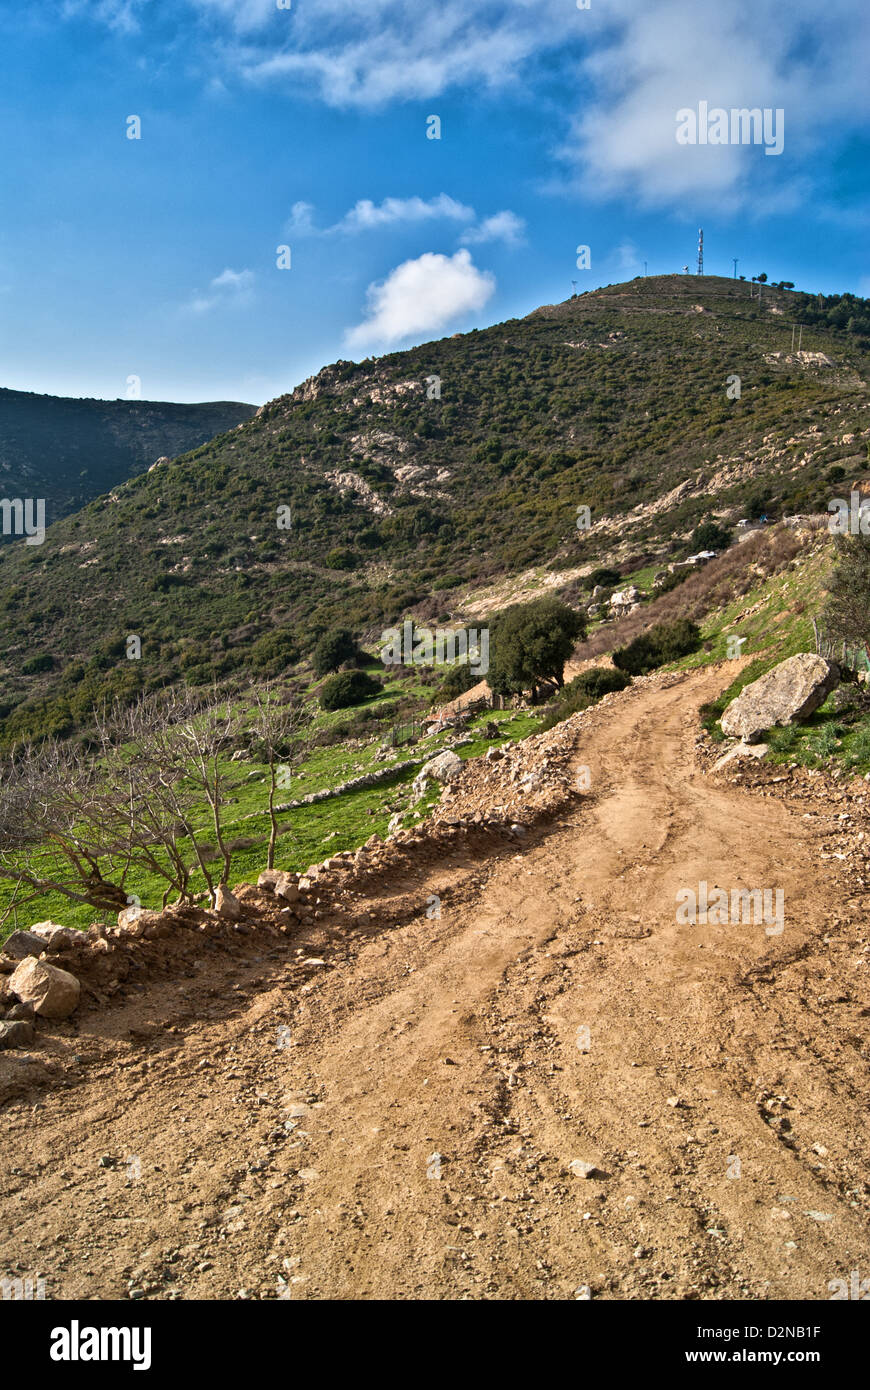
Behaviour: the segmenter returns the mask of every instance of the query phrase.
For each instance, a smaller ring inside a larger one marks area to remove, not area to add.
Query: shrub
[[[624,688],[630,684],[630,677],[619,671],[604,667],[596,667],[582,673],[568,684],[561,693],[558,702],[545,717],[540,726],[540,731],[546,731],[573,714],[583,710],[594,704],[606,694]]]
[[[592,571],[586,582],[592,590],[599,585],[606,588],[616,585],[620,581],[621,576],[619,571],[608,567],[599,567]]]
[[[379,682],[363,671],[348,671],[332,676],[324,683],[319,696],[321,707],[325,710],[336,710],[351,707],[361,703],[367,697],[379,692],[382,688]]]
[[[336,570],[349,571],[355,569],[359,559],[354,552],[348,548],[338,546],[326,555],[324,563],[327,568]]]
[[[319,677],[335,671],[345,662],[354,660],[358,655],[357,643],[351,631],[346,628],[333,628],[324,633],[315,646],[313,654],[314,671]]]
[[[24,662],[22,669],[22,674],[27,675],[34,674],[53,669],[54,665],[54,659],[49,653],[42,653]]]
[[[436,705],[449,702],[455,699],[478,683],[479,677],[474,674],[466,663],[451,666],[445,678],[433,696],[432,703]]]
[[[718,551],[726,549],[732,542],[732,533],[730,529],[715,522],[708,521],[700,524],[695,530],[691,538],[691,546],[695,552],[710,550]]]
[[[586,695],[594,702],[599,700],[606,694],[626,688],[631,682],[631,678],[623,671],[606,667],[594,667],[582,673],[569,683],[564,692],[569,697],[574,691]]]
[[[279,629],[261,636],[253,645],[250,652],[250,665],[254,671],[267,677],[277,676],[298,658],[298,649],[294,635],[288,629]],[[181,659],[181,664],[185,666],[187,656],[186,652]]]
[[[648,632],[638,636],[625,647],[616,650],[613,654],[614,665],[620,670],[633,675],[640,675],[695,651],[700,644],[701,634],[696,624],[689,619],[680,618],[671,622],[654,625]]]

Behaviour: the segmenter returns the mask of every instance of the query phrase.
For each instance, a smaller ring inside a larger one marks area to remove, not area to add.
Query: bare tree
[[[252,690],[253,717],[250,726],[250,734],[254,742],[252,751],[266,763],[269,771],[269,787],[268,804],[270,831],[266,867],[273,869],[278,830],[275,797],[279,777],[285,770],[289,774],[290,766],[288,759],[294,754],[298,757],[301,747],[300,740],[309,723],[302,701],[293,695],[289,700],[282,699],[272,683],[268,682]]]
[[[92,755],[54,738],[21,747],[0,762],[0,876],[17,884],[9,912],[44,893],[57,892],[76,902],[115,912],[129,903],[126,883],[131,872],[146,872],[164,883],[163,907],[173,895],[185,901],[191,898],[191,878],[197,867],[214,902],[217,887],[228,882],[232,855],[225,831],[231,776],[230,751],[245,739],[269,766],[269,865],[273,866],[278,829],[274,797],[282,764],[296,748],[306,720],[299,700],[285,702],[269,684],[228,696],[213,690],[207,699],[188,690],[142,695],[129,708],[118,704],[95,716],[96,744]],[[220,862],[218,874],[209,867],[209,836],[213,834]]]
[[[130,836],[126,833],[127,815],[117,815],[117,797],[108,796],[102,769],[85,763],[72,747],[53,738],[15,750],[0,765],[0,876],[16,881],[19,891],[26,891],[22,903],[47,892],[58,892],[74,901],[103,909],[117,909],[128,901],[123,884],[134,857]]]
[[[229,697],[218,697],[215,691],[206,703],[188,689],[166,695],[145,695],[123,713],[117,711],[102,733],[104,744],[117,744],[119,735],[132,751],[126,771],[126,781],[138,852],[148,860],[147,841],[161,849],[166,862],[153,854],[148,865],[154,869],[159,858],[163,873],[184,898],[189,896],[189,870],[183,858],[181,839],[188,839],[213,900],[217,885],[209,868],[202,822],[203,810],[208,815],[222,863],[218,883],[227,883],[232,857],[223,831],[229,779],[228,756],[242,729],[243,715]]]

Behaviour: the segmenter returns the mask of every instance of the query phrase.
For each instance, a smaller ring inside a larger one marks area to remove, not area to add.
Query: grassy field
[[[278,805],[339,784],[377,769],[388,769],[391,762],[413,761],[414,766],[372,787],[345,792],[326,801],[280,813],[275,867],[300,872],[329,854],[357,848],[374,833],[385,836],[391,816],[401,814],[404,824],[412,824],[426,814],[439,796],[435,787],[413,806],[411,784],[420,766],[450,745],[456,730],[404,744],[379,760],[383,729],[369,737],[310,747],[299,763],[291,768],[290,786],[277,792]],[[223,764],[229,792],[224,831],[232,856],[230,882],[254,881],[265,867],[269,834],[267,766],[251,758]],[[413,674],[386,681],[381,693],[354,710],[319,711],[309,689],[305,697],[313,715],[309,738],[336,732],[336,727],[365,708],[374,714],[400,697],[404,705],[415,706],[416,719],[428,709],[432,691]],[[486,711],[471,720],[463,737],[469,741],[456,750],[461,759],[476,756],[492,746],[524,737],[541,723],[537,713]],[[17,927],[47,919],[83,929],[93,922],[114,920],[112,915],[74,902],[55,892],[33,899],[0,925],[0,940]],[[125,890],[148,908],[160,908],[165,884],[153,873],[133,872],[125,880]],[[13,900],[14,884],[0,879],[0,914],[5,913]],[[190,880],[194,893],[206,891],[205,879],[198,868]],[[483,731],[489,721],[499,726],[499,736],[491,739]],[[206,807],[198,824],[209,843]],[[195,859],[191,843],[181,842],[190,863]]]

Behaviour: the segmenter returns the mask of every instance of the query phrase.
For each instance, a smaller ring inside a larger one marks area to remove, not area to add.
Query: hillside
[[[48,524],[82,508],[94,498],[151,466],[159,457],[182,454],[250,418],[256,407],[236,402],[188,404],[134,400],[71,399],[0,388],[0,495],[9,498],[44,498]]]
[[[240,671],[274,675],[308,652],[322,628],[339,620],[370,636],[412,615],[446,621],[464,615],[475,591],[537,566],[539,582],[561,589],[606,559],[625,572],[685,554],[691,531],[701,520],[818,510],[866,472],[870,424],[866,396],[870,341],[866,302],[850,296],[817,297],[766,287],[761,305],[746,283],[724,279],[670,276],[635,280],[539,309],[527,317],[359,364],[336,362],[237,429],[123,484],[53,527],[41,547],[8,546],[0,556],[0,603],[4,614],[2,736],[82,727],[93,700],[183,678],[191,684]],[[125,641],[130,632],[142,638],[141,661],[125,660]],[[803,323],[803,353],[791,352],[792,324]],[[591,530],[576,529],[579,506],[591,508]],[[725,396],[732,374],[741,377],[740,399]]]

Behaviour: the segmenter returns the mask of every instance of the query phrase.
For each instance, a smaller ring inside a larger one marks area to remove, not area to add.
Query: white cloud
[[[491,0],[441,0],[434,6],[411,0],[318,0],[317,4],[300,5],[294,19],[292,43],[277,47],[271,42],[275,27],[237,55],[247,78],[259,82],[286,79],[312,87],[326,103],[339,107],[377,107],[395,99],[428,99],[458,85],[473,84],[476,88],[499,86],[516,78],[522,63],[547,47],[562,45],[572,33],[582,32],[583,18],[566,7],[567,0],[504,0],[496,7]],[[197,0],[210,8],[225,0]]]
[[[520,245],[524,239],[525,221],[509,210],[503,210],[483,220],[478,226],[469,229],[459,238],[463,245],[481,244],[500,240],[511,246]]]
[[[207,293],[196,293],[188,302],[185,307],[190,313],[203,314],[220,305],[242,304],[249,301],[255,278],[254,273],[247,269],[237,271],[227,268],[211,280]]]
[[[443,193],[426,201],[418,196],[402,199],[388,196],[379,206],[366,199],[360,200],[330,231],[353,233],[399,223],[413,223],[437,219],[464,221],[474,219],[475,211]]]
[[[361,199],[336,223],[324,229],[318,229],[313,221],[314,207],[309,203],[300,201],[293,205],[290,218],[285,224],[285,232],[299,236],[344,234],[351,235],[385,227],[444,220],[463,222],[472,221],[476,215],[474,209],[459,202],[446,194],[442,193],[427,200],[417,196],[405,198],[387,197],[379,205],[368,199]]]
[[[866,80],[866,8],[854,0],[792,0],[737,0],[700,6],[697,0],[611,0],[580,12],[567,0],[449,0],[422,5],[416,0],[300,0],[284,11],[271,0],[176,0],[201,20],[199,41],[211,66],[223,74],[312,94],[333,108],[377,109],[396,101],[420,102],[420,117],[438,110],[437,99],[457,88],[535,93],[538,71],[546,62],[548,83],[561,80],[564,123],[551,116],[551,149],[567,162],[570,188],[598,198],[628,196],[640,204],[704,205],[733,210],[745,202],[756,211],[806,201],[791,158],[796,152],[829,168],[831,145],[839,147],[870,113],[870,85]],[[782,107],[785,111],[785,158],[769,159],[757,147],[676,145],[675,113],[702,100],[722,107]],[[130,27],[148,11],[148,0],[66,0],[66,13],[88,13],[118,27]]]
[[[290,217],[284,225],[285,234],[300,236],[315,235],[318,229],[314,226],[313,220],[314,206],[304,201],[297,201],[292,207]]]
[[[635,0],[610,0],[622,21],[584,62],[585,76],[593,83],[593,98],[574,120],[571,137],[560,152],[574,166],[582,192],[607,197],[632,196],[649,205],[709,203],[733,211],[748,201],[755,211],[784,209],[796,203],[793,165],[765,157],[757,146],[678,146],[675,137],[677,110],[707,101],[710,107],[781,107],[785,113],[785,154],[809,153],[823,146],[827,133],[845,130],[844,117],[860,120],[859,111],[868,109],[867,87],[857,55],[862,18],[851,0],[830,0],[822,29],[817,6],[809,0],[792,0],[786,20],[779,0],[733,0],[726,6],[710,6],[700,18],[696,0],[662,0],[654,7],[636,5]]]
[[[409,337],[419,337],[436,332],[458,318],[480,309],[487,303],[495,289],[494,276],[474,266],[470,252],[463,248],[450,257],[437,253],[428,252],[395,268],[383,282],[371,285],[368,291],[368,316],[362,323],[346,332],[347,347],[357,350],[376,345],[389,346]]]

